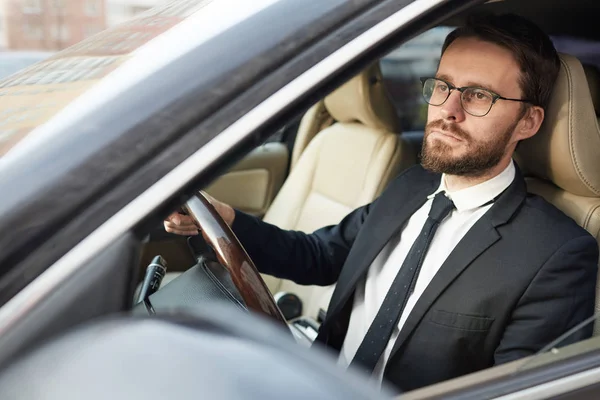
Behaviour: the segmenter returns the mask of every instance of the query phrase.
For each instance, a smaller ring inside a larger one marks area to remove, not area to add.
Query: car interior
[[[375,199],[396,175],[418,162],[424,132],[414,129],[405,134],[396,104],[391,97],[379,63],[374,63],[312,107],[303,115],[293,139],[293,156],[288,157],[287,146],[281,138],[264,144],[205,189],[209,194],[281,228],[309,232],[338,222],[351,210]],[[561,68],[541,130],[537,135],[519,146],[515,160],[526,177],[529,193],[541,196],[561,210],[594,236],[600,245],[600,162],[599,91],[600,76],[596,66],[582,63],[579,58],[561,51],[560,56]],[[305,286],[263,274],[263,278],[299,343],[307,345],[316,337],[319,324],[323,320],[334,287]],[[169,270],[160,290],[150,298],[159,310],[177,305],[181,298],[204,301],[195,294],[199,286],[189,289],[194,264],[205,262],[186,239],[161,233],[158,240],[151,240],[144,245],[141,271],[151,257],[171,251],[177,261],[189,264],[172,265],[168,257]],[[416,391],[414,396],[434,394],[440,384]],[[177,279],[185,269],[189,279]],[[457,384],[468,382],[465,376],[456,380]],[[235,286],[230,284],[225,290],[235,292]],[[139,303],[135,312],[145,312]],[[600,326],[595,324],[595,337],[600,331]],[[178,252],[182,251],[190,260],[185,260]],[[600,311],[600,301],[596,300],[596,311]],[[304,342],[298,339],[298,331],[304,336]],[[560,342],[551,347],[560,348]]]
[[[381,70],[391,61],[384,58],[366,69],[310,108],[292,129],[298,129],[291,137],[293,150],[289,157],[288,147],[281,135],[259,147],[204,190],[211,196],[284,229],[311,232],[321,227],[338,223],[350,211],[375,199],[395,176],[418,161],[423,137],[424,115],[414,112],[415,103],[424,108],[419,99],[421,89],[408,79],[418,81],[418,74],[431,75],[435,70],[423,68],[397,82],[391,73],[386,79]],[[590,63],[582,64],[577,57],[561,53],[561,71],[544,124],[538,135],[520,145],[515,159],[526,176],[530,192],[540,195],[563,211],[600,241],[600,175],[597,155],[600,150],[600,131],[598,127],[600,100],[600,73],[597,66]],[[309,335],[314,339],[318,325],[323,320],[334,287],[305,286],[263,274],[264,280],[288,320],[309,319],[314,330]],[[163,255],[169,263],[169,271],[162,283],[163,287],[197,262],[184,238],[161,233],[145,245],[141,262],[141,270],[157,255]],[[448,26],[425,32],[430,36],[438,30],[438,39],[433,46],[438,55]],[[412,97],[412,111],[397,107],[407,102],[394,101],[391,93]],[[412,122],[407,124],[406,114],[413,113]],[[410,42],[389,56],[410,47]],[[406,68],[406,64],[399,63],[397,68]]]

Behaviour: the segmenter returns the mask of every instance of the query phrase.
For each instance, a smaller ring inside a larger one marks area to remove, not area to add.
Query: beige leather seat
[[[544,123],[540,131],[532,138],[520,144],[516,159],[527,178],[528,188],[530,192],[540,195],[563,211],[600,241],[600,131],[587,81],[581,63],[573,56],[561,55],[561,70]],[[600,311],[600,290],[597,290],[596,311]],[[596,334],[598,334],[600,324],[596,324]]]
[[[395,109],[383,86],[379,67],[374,65],[339,88],[325,99],[323,105],[336,122],[318,133],[301,154],[288,178],[263,219],[284,229],[310,232],[327,225],[336,224],[352,210],[374,200],[393,177],[402,170],[416,162],[416,152],[399,137],[399,122]],[[333,288],[322,288],[301,286],[294,283],[265,276],[266,283],[274,294],[280,291],[292,292],[300,296],[304,303],[304,314],[316,318],[319,307],[326,308]]]
[[[335,122],[327,110],[324,100],[320,100],[307,111],[302,117],[295,140],[291,157],[291,161],[290,165],[291,169],[295,168],[302,154],[312,139],[320,132],[331,125]]]

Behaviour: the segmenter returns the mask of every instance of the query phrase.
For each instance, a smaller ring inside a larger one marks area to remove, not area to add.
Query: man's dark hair
[[[476,16],[469,18],[465,25],[454,30],[448,35],[442,49],[442,55],[451,43],[457,39],[463,37],[475,38],[502,46],[511,51],[520,67],[521,71],[520,85],[524,98],[536,105],[546,109],[560,68],[560,61],[556,50],[551,40],[538,26],[524,18],[513,14],[506,14],[502,15],[496,15]]]

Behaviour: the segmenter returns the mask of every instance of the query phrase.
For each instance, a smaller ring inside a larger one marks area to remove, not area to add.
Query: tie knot
[[[445,192],[438,192],[434,198],[433,203],[431,209],[429,213],[429,217],[433,219],[439,223],[454,209],[454,204],[445,194]]]

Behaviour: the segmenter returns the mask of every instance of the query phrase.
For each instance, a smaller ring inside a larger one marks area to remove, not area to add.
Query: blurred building
[[[72,45],[105,29],[107,25],[106,18],[106,7],[105,0],[2,0],[5,30],[5,48],[12,50],[36,50],[53,51],[63,49]]]
[[[158,5],[166,3],[170,0],[106,0],[107,4],[106,5],[107,25],[110,27],[120,24]]]
[[[7,46],[7,39],[6,32],[7,24],[5,8],[5,4],[4,0],[0,0],[0,51],[6,48]]]
[[[81,41],[105,29],[122,23],[156,6],[166,3],[170,0],[0,0],[0,50],[22,50],[55,51],[63,49]]]

